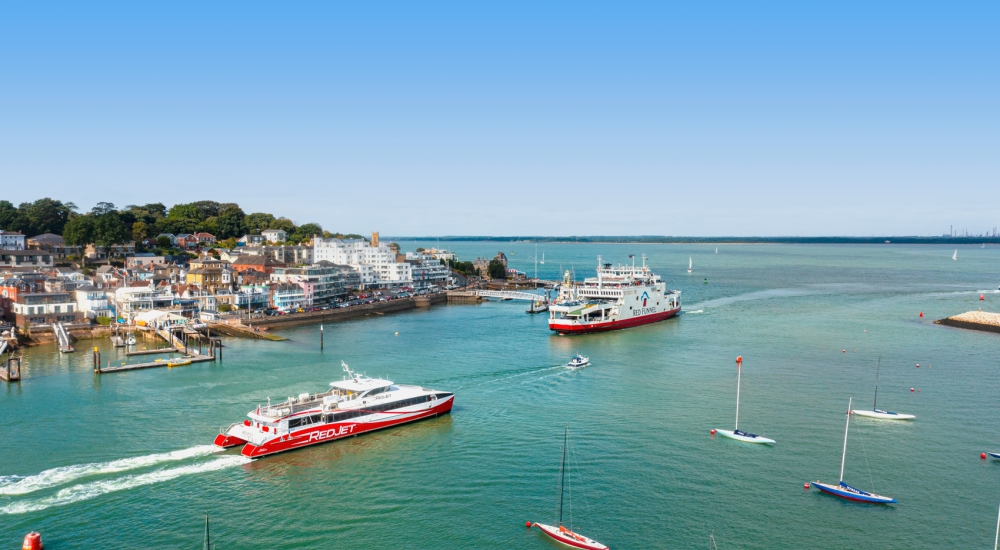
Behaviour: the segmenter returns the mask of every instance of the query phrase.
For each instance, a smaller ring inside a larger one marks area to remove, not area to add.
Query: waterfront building
[[[300,286],[303,290],[304,295],[303,299],[307,307],[330,304],[347,294],[340,276],[340,270],[335,267],[320,265],[313,265],[305,267],[294,267],[276,268],[270,276],[272,283],[291,283]]]
[[[305,297],[305,292],[303,288],[297,284],[287,283],[278,283],[271,286],[271,307],[286,312],[295,310],[299,308],[308,306]]]
[[[251,310],[264,309],[270,306],[270,285],[242,285],[239,292],[234,295],[234,304],[238,309],[245,310]]]
[[[288,236],[286,231],[279,229],[266,229],[261,232],[262,235],[267,242],[274,243],[278,243],[285,242]]]
[[[77,308],[84,316],[90,319],[103,318],[114,318],[114,313],[108,301],[106,292],[102,289],[89,285],[77,287],[74,292],[76,300]]]
[[[504,253],[500,250],[495,257],[491,259],[481,258],[477,258],[473,263],[474,268],[482,278],[489,278],[488,266],[491,261],[494,260],[501,262],[506,272],[508,260],[507,259]]]
[[[219,268],[200,268],[187,271],[185,280],[188,285],[196,285],[203,289],[214,291],[221,288],[229,288],[223,284],[223,269]]]
[[[361,239],[330,239],[314,238],[314,247],[313,258],[315,262],[326,261],[340,265],[348,265],[358,270],[362,285],[386,288],[395,288],[412,285],[411,265],[403,261],[398,261],[395,253],[389,246],[378,242],[378,234],[373,232],[372,243]]]
[[[408,252],[406,255],[406,261],[411,264],[411,270],[414,289],[441,287],[452,284],[451,270],[442,260],[434,258],[425,253]]]
[[[19,294],[13,304],[14,323],[20,327],[28,323],[32,325],[46,325],[59,322],[66,322],[70,323],[84,320],[83,314],[76,307],[75,294],[68,292],[56,292],[54,293],[31,293]]]
[[[13,231],[0,230],[0,250],[26,250],[25,240],[25,236],[19,232]]]
[[[0,250],[0,268],[23,269],[51,268],[54,263],[52,254],[43,251],[35,250]]]
[[[139,283],[139,286],[123,286],[116,289],[114,297],[115,307],[119,318],[124,319],[127,323],[140,313],[156,309],[170,309],[174,304],[174,295],[170,288],[156,287],[151,283]]]
[[[278,261],[266,256],[262,256],[247,254],[243,254],[236,258],[232,263],[232,269],[238,273],[251,269],[263,272],[267,274],[273,273],[276,268],[281,268],[286,267],[286,264]]]

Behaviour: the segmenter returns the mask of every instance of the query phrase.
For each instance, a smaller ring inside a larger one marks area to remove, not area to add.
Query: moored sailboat
[[[719,434],[728,438],[750,443],[761,444],[767,444],[772,445],[776,443],[774,440],[755,434],[738,429],[739,405],[741,378],[742,357],[738,356],[736,361],[738,369],[738,381],[736,403],[736,416],[734,430],[731,431],[722,429],[713,430]]]
[[[562,455],[560,473],[558,519],[557,526],[548,525],[535,522],[530,526],[537,526],[544,534],[561,543],[572,547],[590,550],[608,550],[607,546],[588,537],[576,533],[571,529],[572,521],[569,529],[563,525],[563,510],[565,482],[566,460],[568,436],[568,427],[564,432],[564,444]]]
[[[843,481],[843,474],[846,455],[846,449],[848,432],[851,410],[852,398],[849,403],[842,454],[842,460],[840,472],[839,485],[825,484],[819,481],[813,482],[812,485],[823,492],[846,499],[861,502],[881,504],[886,504],[897,503],[897,499],[864,491],[851,486],[847,484]]]
[[[877,395],[879,375],[880,365],[880,357],[877,368],[875,391],[875,395],[873,405],[873,410],[852,410],[851,412],[856,415],[871,418],[890,420],[911,420],[915,419],[915,415],[882,410],[877,408]]]
[[[693,262],[692,257],[689,257],[689,263],[688,272],[691,273],[693,268]]]

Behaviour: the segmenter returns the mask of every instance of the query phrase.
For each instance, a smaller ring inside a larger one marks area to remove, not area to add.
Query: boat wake
[[[689,306],[693,308],[697,307],[701,310],[708,308],[720,307],[739,302],[777,298],[794,297],[833,293],[833,291],[828,291],[793,288],[782,288],[753,292],[740,295],[714,299]],[[694,313],[694,311],[690,311],[687,313]]]
[[[83,464],[53,468],[31,476],[0,476],[0,495],[22,495],[61,485],[87,477],[128,471],[156,465],[161,463],[184,460],[208,455],[222,450],[214,445],[201,445],[186,449],[115,460],[107,462]]]
[[[167,481],[184,476],[215,471],[248,463],[252,460],[242,456],[223,456],[210,461],[160,470],[147,473],[97,481],[75,485],[59,490],[56,494],[41,498],[11,503],[0,508],[0,515],[19,514],[38,511],[57,506],[61,506],[91,499],[106,494]]]
[[[691,311],[687,311],[683,313],[685,314],[699,314],[704,313],[704,309],[697,309],[699,310]]]

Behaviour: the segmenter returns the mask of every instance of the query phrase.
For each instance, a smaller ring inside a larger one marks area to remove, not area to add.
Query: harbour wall
[[[358,305],[350,307],[287,315],[252,319],[249,323],[255,326],[273,328],[280,328],[322,323],[334,323],[368,316],[395,313],[412,309],[445,303],[447,299],[444,293],[406,298],[385,302],[377,302],[373,304]]]

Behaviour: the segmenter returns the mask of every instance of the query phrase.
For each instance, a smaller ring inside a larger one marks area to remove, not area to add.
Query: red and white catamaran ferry
[[[563,283],[559,286],[557,299],[549,306],[550,317],[549,328],[561,334],[586,333],[622,329],[659,321],[672,317],[681,310],[681,292],[677,290],[668,290],[658,275],[653,274],[646,265],[646,258],[643,254],[641,267],[622,265],[614,267],[598,258],[597,277],[587,278],[581,283],[575,283],[567,270]]]
[[[387,380],[370,378],[354,372],[342,361],[343,369],[350,377],[330,384],[331,389],[321,393],[304,393],[276,405],[259,406],[248,414],[248,419],[234,424],[215,438],[214,444],[224,448],[243,445],[242,454],[248,457],[255,458],[334,440],[449,413],[453,407],[454,394],[410,385],[395,384]]]

